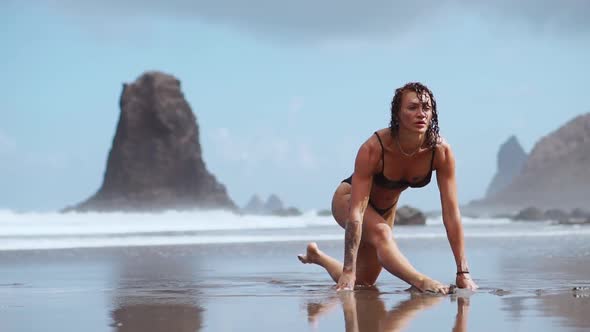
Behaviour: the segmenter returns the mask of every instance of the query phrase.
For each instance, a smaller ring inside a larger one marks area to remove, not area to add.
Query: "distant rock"
[[[514,216],[514,214],[508,213],[497,213],[486,217],[494,219],[512,219]],[[480,218],[483,216],[478,216],[475,218]]]
[[[275,194],[271,194],[264,204],[262,200],[258,195],[253,195],[249,202],[241,211],[241,212],[245,214],[262,215],[271,215],[284,217],[285,216],[298,216],[303,214],[298,208],[292,207],[285,208],[284,204],[280,198]]]
[[[550,209],[546,211],[545,211],[544,215],[545,219],[549,220],[558,221],[562,221],[566,220],[570,218],[570,213],[569,215],[566,211],[559,209]]]
[[[580,208],[575,208],[571,213],[571,217],[574,218],[578,218],[582,219],[586,218],[590,218],[590,211],[585,210]]]
[[[541,209],[534,207],[528,207],[518,212],[513,218],[513,220],[522,221],[541,221],[546,220],[545,214],[544,213]]]
[[[550,221],[565,225],[579,225],[590,224],[590,213],[580,209],[574,209],[569,213],[560,209],[551,209],[544,211],[535,207],[530,207],[522,210],[512,217],[513,220],[518,221]]]
[[[419,210],[415,208],[408,206],[403,206],[396,210],[394,225],[426,225],[426,216]]]
[[[522,170],[512,181],[509,185],[495,193],[481,200],[470,203],[465,209],[472,211],[516,211],[529,206],[543,206],[567,210],[588,205],[588,198],[590,178],[590,112],[575,118],[537,142],[527,159]]]
[[[332,216],[332,211],[329,209],[322,209],[324,210],[319,210],[317,213],[318,216],[322,216],[323,217],[328,216]]]
[[[206,169],[199,140],[199,129],[195,117],[180,88],[180,81],[174,77],[160,72],[146,72],[133,83],[124,84],[120,100],[121,111],[113,143],[109,154],[103,182],[98,192],[84,202],[65,210],[87,211],[91,210],[104,211],[150,211],[172,209],[215,208],[234,210],[235,205],[228,195],[224,186]]]
[[[527,159],[527,155],[515,136],[511,136],[506,142],[501,145],[497,157],[497,170],[486,192],[486,197],[492,196],[509,185],[512,181],[521,171]]]
[[[567,219],[563,219],[559,221],[560,224],[575,225],[590,225],[590,212],[582,209],[581,208],[577,208],[572,211]]]
[[[275,194],[271,194],[264,205],[264,210],[268,212],[278,211],[284,209],[284,205],[280,198]]]
[[[247,204],[242,210],[243,213],[250,214],[262,214],[265,212],[264,203],[261,198],[257,195],[256,194],[251,197],[251,198]]]

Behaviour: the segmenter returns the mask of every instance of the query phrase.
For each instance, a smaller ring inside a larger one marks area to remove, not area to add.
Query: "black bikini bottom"
[[[376,211],[379,215],[384,216],[391,211],[396,204],[398,202],[396,202],[392,205],[389,207],[384,209],[380,208],[378,208],[369,200],[368,204]],[[341,181],[341,182],[350,184],[351,186],[352,184],[352,174],[351,176]]]

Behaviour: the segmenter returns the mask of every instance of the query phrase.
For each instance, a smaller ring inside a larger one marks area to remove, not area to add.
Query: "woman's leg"
[[[392,230],[390,224],[383,219],[372,207],[368,207],[363,221],[363,232],[361,241],[368,243],[375,247],[379,263],[389,272],[394,275],[422,291],[426,291],[446,294],[449,290],[449,287],[427,277],[416,270],[402,253],[398,247],[392,236]]]
[[[357,258],[357,266],[356,285],[373,285],[377,278],[382,268],[377,258],[376,252],[374,247],[362,239],[358,249]],[[328,273],[335,282],[338,282],[343,268],[342,263],[336,259],[326,254],[319,249],[316,243],[313,242],[308,244],[306,254],[304,255],[298,255],[298,259],[303,263],[307,264],[311,263],[319,265],[325,268]],[[345,227],[345,223],[341,222],[343,218],[347,218],[347,213],[342,213],[348,210],[350,195],[350,184],[343,183],[336,190],[332,203],[332,212],[334,217],[341,227]]]
[[[361,242],[358,250],[357,259],[356,285],[370,286],[374,284],[382,268],[381,264],[379,263],[375,248],[369,244]],[[339,281],[343,266],[341,262],[334,258],[326,254],[319,249],[316,243],[313,242],[308,244],[306,254],[297,256],[302,263],[309,264],[316,264],[326,269],[326,270],[335,283]]]
[[[372,285],[377,279],[382,267],[394,275],[423,291],[448,292],[448,288],[416,271],[401,252],[392,238],[391,227],[385,219],[369,206],[364,215],[362,236],[357,257],[357,277],[356,284]],[[325,268],[335,282],[339,279],[342,268],[342,264],[337,260],[320,251],[315,243],[309,243],[307,250],[307,254],[298,256],[303,263],[315,263]],[[344,228],[348,217],[349,204],[351,188],[349,184],[342,183],[335,192],[332,204],[332,213],[339,225]]]
[[[304,255],[298,255],[298,258],[302,263],[309,264],[311,263],[319,265],[325,268],[328,273],[334,281],[334,282],[338,282],[343,268],[342,263],[321,251],[319,249],[316,243],[312,242],[308,244],[306,254]]]

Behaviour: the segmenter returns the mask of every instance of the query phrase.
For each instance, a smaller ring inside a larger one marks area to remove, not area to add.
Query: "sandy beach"
[[[475,295],[465,291],[449,296],[412,295],[405,291],[408,285],[383,272],[375,288],[337,294],[327,274],[320,267],[300,264],[295,255],[304,250],[306,241],[298,241],[92,248],[77,248],[46,250],[16,250],[0,251],[0,319],[3,331],[335,331],[587,331],[590,327],[590,239],[586,233],[550,236],[487,237],[470,237],[467,226],[467,245],[473,276],[481,288]],[[423,272],[446,283],[454,281],[454,265],[448,244],[443,237],[429,238],[400,238],[399,246],[414,265]],[[342,255],[342,241],[326,240],[317,242],[325,252],[338,257]]]

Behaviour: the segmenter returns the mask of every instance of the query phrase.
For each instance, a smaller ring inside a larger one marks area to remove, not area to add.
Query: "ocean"
[[[64,214],[55,212],[35,213],[17,213],[7,210],[0,210],[0,250],[26,250],[111,247],[239,243],[338,240],[343,238],[342,230],[331,217],[318,216],[314,210],[297,217],[288,217],[241,215],[220,211],[199,211],[183,212],[171,211],[154,214],[142,213],[68,213]],[[512,238],[566,236],[571,235],[590,235],[590,227],[559,225],[553,222],[512,222],[507,219],[476,219],[464,217],[462,220],[466,238]],[[446,237],[441,217],[428,219],[426,226],[396,226],[394,233],[395,239],[409,239],[442,238]]]

